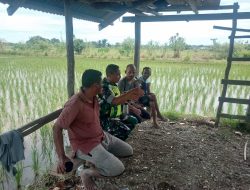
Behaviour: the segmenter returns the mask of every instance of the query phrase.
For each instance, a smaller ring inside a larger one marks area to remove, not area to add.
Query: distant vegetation
[[[190,45],[186,43],[184,38],[177,34],[169,38],[169,40],[163,45],[156,41],[150,41],[141,47],[141,58],[147,60],[155,60],[162,59],[160,60],[172,59],[172,58],[181,60],[186,62],[198,60],[198,61],[202,60],[215,59],[219,60],[227,58],[228,47],[229,47],[228,43],[221,44],[215,39],[211,39],[213,44],[209,46],[201,45],[200,46]],[[75,54],[88,58],[116,59],[127,58],[132,58],[134,51],[134,39],[130,38],[124,39],[122,43],[110,44],[107,39],[104,39],[96,41],[90,41],[74,38],[74,44]],[[54,56],[65,56],[66,52],[65,47],[65,42],[55,38],[47,39],[40,36],[33,36],[28,41],[21,43],[9,43],[2,39],[0,39],[0,54],[15,55],[25,55],[27,56],[31,55]],[[235,44],[235,56],[244,57],[250,57],[250,44],[247,42],[240,41]]]

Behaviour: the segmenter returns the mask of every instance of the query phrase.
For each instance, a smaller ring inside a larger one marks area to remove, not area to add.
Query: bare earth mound
[[[186,121],[182,122],[160,122],[162,129],[154,129],[150,127],[150,122],[145,122],[139,125],[128,140],[128,143],[131,144],[134,150],[134,156],[127,158],[123,158],[122,160],[126,168],[125,172],[120,176],[114,178],[98,179],[97,182],[99,188],[103,190],[133,190],[137,189],[142,190],[171,190],[188,189],[192,190],[199,189],[221,189],[230,190],[228,189],[246,190],[250,190],[250,145],[248,145],[246,150],[247,156],[244,161],[244,148],[246,141],[250,138],[250,134],[238,134],[228,128],[213,128],[197,122],[191,121]],[[76,189],[74,187],[68,189]]]
[[[112,179],[108,179],[109,187],[104,185],[102,189],[116,189],[117,187],[131,190],[136,189],[142,190],[163,189],[228,189],[235,189],[250,190],[250,147],[247,148],[247,160],[244,162],[244,146],[246,142],[250,137],[249,135],[242,135],[236,134],[228,128],[213,128],[192,122],[161,123],[162,129],[151,129],[149,123],[142,123],[128,140],[134,149],[134,157],[123,159],[126,169],[123,175]]]

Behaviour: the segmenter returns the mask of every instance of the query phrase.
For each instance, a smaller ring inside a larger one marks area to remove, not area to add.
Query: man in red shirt
[[[65,155],[62,131],[63,129],[67,129],[70,143],[75,154],[78,158],[83,159],[95,165],[95,168],[84,169],[80,174],[84,186],[86,190],[91,190],[97,188],[91,177],[112,176],[120,175],[125,169],[123,164],[117,157],[131,156],[133,154],[133,150],[131,146],[125,142],[103,131],[100,125],[99,114],[99,105],[96,96],[97,94],[101,93],[102,88],[101,84],[102,78],[102,73],[96,70],[90,69],[84,72],[82,76],[82,85],[81,90],[67,101],[62,112],[58,118],[53,128],[54,141],[58,158],[57,173],[63,173],[67,170],[65,164],[71,160]],[[129,95],[132,100],[135,100],[139,98],[141,94],[138,88],[138,90],[131,91]]]

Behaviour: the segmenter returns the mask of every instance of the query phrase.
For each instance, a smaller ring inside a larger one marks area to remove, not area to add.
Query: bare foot
[[[88,170],[83,170],[80,175],[81,177],[81,179],[83,184],[84,190],[97,190],[97,187],[95,183],[89,174]]]
[[[160,116],[158,117],[161,121],[166,122],[168,121],[168,119],[163,117],[164,116]]]
[[[160,129],[160,125],[159,127],[158,123],[153,123],[153,127],[152,125],[153,128]]]

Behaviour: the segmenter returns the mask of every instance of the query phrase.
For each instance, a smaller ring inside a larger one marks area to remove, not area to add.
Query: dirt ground
[[[250,135],[237,132],[229,127],[225,128],[214,128],[210,126],[211,122],[197,121],[184,121],[174,122],[160,122],[161,129],[154,129],[150,127],[151,122],[145,122],[139,125],[133,132],[127,142],[132,145],[134,152],[134,156],[127,158],[123,158],[122,160],[126,168],[125,172],[120,176],[112,178],[98,179],[97,182],[99,189],[106,190],[171,190],[184,190],[188,189],[192,190],[201,189],[250,190]],[[54,189],[59,183],[69,184],[60,189],[79,189],[74,185],[80,181],[78,180],[68,180],[54,184],[49,183],[50,189]],[[244,160],[244,148],[247,141],[249,141],[246,150],[246,160]]]

